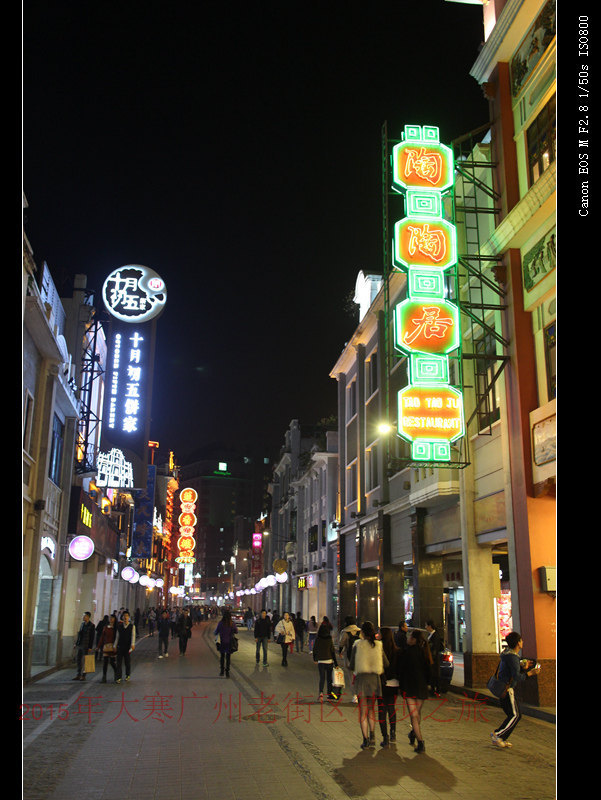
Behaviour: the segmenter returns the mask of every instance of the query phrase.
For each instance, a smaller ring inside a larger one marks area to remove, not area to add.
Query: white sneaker
[[[165,653],[164,656],[166,659],[168,657],[168,653]]]
[[[163,657],[163,655],[159,655],[158,658],[158,659],[162,659]]]
[[[352,700],[352,702],[356,704],[358,703],[358,699],[357,695],[353,695]]]

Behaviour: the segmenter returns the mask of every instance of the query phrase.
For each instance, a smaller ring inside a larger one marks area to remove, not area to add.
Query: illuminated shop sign
[[[70,555],[74,560],[83,561],[91,557],[94,551],[94,542],[88,536],[80,535],[73,538],[69,544],[68,550]]]
[[[167,295],[165,283],[155,271],[142,265],[127,265],[113,271],[105,280],[102,291],[102,298],[109,313],[120,321],[130,323],[143,323],[159,316],[165,306]]]
[[[150,413],[156,330],[156,321],[165,306],[167,295],[164,281],[157,273],[145,266],[133,264],[116,269],[106,278],[102,290],[103,301],[110,316],[107,326],[107,359],[100,450],[108,453],[114,448],[122,452],[126,461],[132,464],[133,484],[126,487],[120,486],[114,488],[133,488],[143,490],[147,481],[146,469],[148,461],[147,452],[150,435]]]
[[[255,550],[261,549],[262,545],[262,533],[258,532],[252,533],[252,548]]]
[[[314,585],[314,574],[310,574],[305,576],[301,576],[297,578],[297,589],[302,590],[312,588]]]
[[[196,543],[194,537],[195,527],[197,523],[197,519],[194,513],[196,507],[197,493],[193,488],[184,488],[180,493],[181,512],[178,519],[179,527],[179,536],[177,543],[179,554],[174,560],[180,564],[194,564],[196,560],[194,556],[194,551]]]
[[[409,358],[409,385],[398,392],[398,434],[412,444],[411,457],[415,461],[451,462],[451,442],[465,435],[462,389],[450,385],[449,356],[460,348],[459,308],[447,296],[447,280],[456,276],[457,246],[455,225],[443,218],[443,193],[452,189],[454,184],[454,167],[452,150],[439,142],[438,127],[406,125],[401,142],[392,149],[393,187],[404,194],[406,216],[395,224],[393,242],[393,267],[407,272],[407,299],[397,304],[394,310],[394,345]]]
[[[107,453],[100,452],[97,457],[97,475],[95,480],[97,487],[118,488],[133,488],[134,484],[133,479],[133,468],[131,463],[126,460],[122,451],[116,448],[113,448]]]

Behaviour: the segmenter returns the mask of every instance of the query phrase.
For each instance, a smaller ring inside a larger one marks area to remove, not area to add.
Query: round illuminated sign
[[[88,559],[94,552],[94,542],[87,536],[81,535],[76,537],[69,543],[69,553],[72,558],[78,561],[83,561]]]
[[[123,568],[121,572],[121,576],[124,580],[129,581],[133,578],[134,574],[136,574],[134,568],[130,566],[127,566]]]
[[[167,297],[166,285],[162,279],[154,270],[142,265],[133,264],[121,267],[115,270],[106,278],[102,290],[102,297],[105,305],[110,314],[123,322],[134,323],[143,323],[155,318],[163,311]]]

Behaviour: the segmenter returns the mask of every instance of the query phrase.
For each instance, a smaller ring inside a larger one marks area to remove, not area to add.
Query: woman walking
[[[99,640],[96,647],[97,652],[101,653],[103,658],[103,665],[102,667],[103,675],[100,683],[107,683],[107,675],[109,660],[113,671],[113,676],[115,679],[117,670],[116,663],[116,652],[115,648],[116,630],[116,619],[115,615],[107,616],[107,621],[103,627]]]
[[[412,745],[417,741],[416,752],[425,752],[425,746],[421,730],[421,712],[424,700],[428,698],[432,659],[427,641],[421,631],[414,629],[409,632],[407,638],[407,649],[403,652],[401,660],[401,685],[410,717],[412,728],[408,736]]]
[[[288,650],[295,640],[295,631],[293,623],[287,610],[274,628],[274,636],[277,642],[281,645],[282,651],[282,666],[287,666],[287,658]]]
[[[540,666],[531,661],[527,662],[525,669],[521,666],[519,652],[523,645],[521,635],[515,630],[506,636],[505,640],[507,647],[502,653],[500,659],[500,664],[497,675],[498,679],[508,684],[507,692],[501,700],[501,706],[506,715],[505,719],[497,729],[491,734],[492,742],[497,747],[512,747],[508,739],[522,717],[515,696],[514,687],[520,682],[531,676],[538,674]]]
[[[318,664],[319,676],[319,701],[323,701],[323,694],[324,684],[327,684],[327,698],[331,700],[337,699],[333,692],[332,677],[333,669],[337,664],[333,641],[330,630],[326,626],[321,625],[318,630],[316,639],[313,650],[313,660]]]
[[[367,621],[362,624],[359,638],[353,645],[350,661],[350,668],[355,675],[355,688],[358,699],[359,720],[363,739],[361,748],[375,747],[375,714],[376,704],[381,696],[381,677],[389,663],[385,655],[381,641],[376,640],[374,627],[371,622]]]
[[[238,632],[237,627],[231,618],[231,612],[227,609],[224,613],[215,630],[215,642],[218,635],[220,638],[219,648],[220,652],[220,676],[224,675],[229,678],[232,641],[233,636]]]
[[[383,650],[389,664],[385,669],[382,679],[382,691],[379,712],[379,723],[383,739],[382,746],[386,747],[391,742],[396,742],[396,706],[399,689],[400,665],[400,652],[395,643],[392,628],[384,627],[380,630]],[[387,717],[390,727],[390,736],[387,730]]]
[[[312,653],[314,645],[318,630],[318,627],[316,621],[315,616],[311,616],[309,622],[307,623],[308,641],[309,653]]]

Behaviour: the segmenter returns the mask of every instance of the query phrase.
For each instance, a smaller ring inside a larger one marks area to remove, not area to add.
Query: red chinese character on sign
[[[429,223],[425,223],[421,226],[411,225],[408,228],[411,234],[408,247],[409,253],[412,257],[418,251],[423,255],[428,257],[437,262],[443,260],[446,255],[446,243],[445,238],[441,230],[430,230]]]
[[[413,173],[418,177],[436,185],[441,178],[443,163],[441,155],[437,153],[427,152],[423,147],[418,150],[411,149],[407,150],[407,157],[404,172],[405,177],[409,177]]]
[[[430,337],[444,338],[449,327],[453,325],[453,320],[450,318],[439,318],[441,309],[438,307],[422,307],[423,313],[421,319],[412,319],[411,323],[416,327],[412,333],[407,332],[403,337],[403,341],[407,344],[412,344],[418,336],[422,335],[429,339]]]

